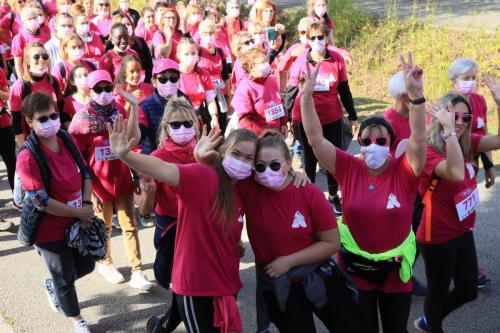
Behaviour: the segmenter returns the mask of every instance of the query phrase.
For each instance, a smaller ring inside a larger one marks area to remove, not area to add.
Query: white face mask
[[[201,44],[206,47],[206,46],[213,45],[215,41],[215,36],[211,35],[209,36],[202,36],[201,39]]]
[[[239,8],[232,8],[228,10],[228,15],[233,18],[238,18],[240,14],[240,12]]]
[[[33,32],[37,30],[40,26],[40,24],[37,17],[32,19],[28,20],[25,22],[24,23],[25,28],[30,31]]]
[[[317,53],[321,53],[325,50],[326,46],[326,41],[324,40],[317,40],[317,39],[315,40],[310,42],[310,45],[311,49]]]
[[[69,11],[70,7],[70,5],[68,4],[63,4],[65,5],[60,5],[59,8],[61,13],[67,13]]]
[[[94,94],[92,98],[96,103],[102,106],[105,106],[110,104],[114,99],[113,91],[109,93],[104,91],[99,94]]]
[[[83,36],[89,33],[90,29],[90,25],[88,24],[81,24],[76,27],[76,31],[78,35]]]
[[[315,14],[319,17],[321,18],[322,17],[326,14],[327,8],[326,6],[322,5],[316,5],[314,8]]]
[[[307,36],[304,34],[305,35],[300,35],[299,38],[300,39],[300,43],[306,45],[308,42]]]
[[[368,146],[361,147],[360,151],[364,156],[364,160],[368,167],[373,170],[377,170],[384,164],[387,159],[389,155],[389,147],[383,146],[378,145],[373,143]]]
[[[61,40],[69,34],[73,32],[73,28],[69,27],[60,27],[62,28],[58,28],[57,33],[60,40],[61,38]]]
[[[68,51],[68,56],[71,60],[76,61],[81,60],[85,54],[85,53],[84,49],[78,48],[80,49],[73,49]]]

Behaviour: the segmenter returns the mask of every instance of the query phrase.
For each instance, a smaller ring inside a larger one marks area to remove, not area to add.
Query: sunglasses
[[[59,119],[59,113],[55,112],[47,116],[43,116],[35,119],[40,123],[46,123],[49,119],[51,120],[55,120]]]
[[[111,5],[108,3],[103,3],[105,4],[102,3],[100,4],[98,4],[98,6],[103,7],[108,7]]]
[[[103,92],[104,91],[108,93],[111,93],[113,90],[113,86],[111,85],[107,85],[103,87],[96,86],[91,89],[97,94],[99,94]]]
[[[374,143],[380,146],[386,146],[389,141],[389,136],[385,136],[377,137],[374,136],[372,137],[358,138],[358,141],[360,145],[365,147],[370,145]]]
[[[45,53],[43,54],[37,54],[33,55],[33,59],[37,61],[41,59],[40,58],[46,61],[49,59],[49,55]]]
[[[255,40],[256,39],[252,38],[246,41],[242,42],[243,45],[248,46],[251,44],[255,44]]]
[[[313,41],[317,39],[319,41],[323,41],[325,37],[326,36],[320,35],[322,36],[313,36],[309,38],[312,42]]]
[[[463,114],[459,113],[455,113],[455,121],[457,121],[460,117],[464,123],[468,123],[472,121],[472,115],[469,113],[465,113]]]
[[[170,81],[172,83],[176,83],[178,82],[180,78],[179,76],[168,77],[162,76],[160,76],[156,78],[161,84],[165,84]]]
[[[172,122],[170,122],[168,123],[171,128],[174,129],[178,129],[182,126],[181,125],[185,127],[183,128],[189,128],[193,127],[193,123],[190,121],[184,121],[182,122],[176,121]]]
[[[299,35],[304,35],[308,32],[305,31],[298,31]]]
[[[263,163],[257,163],[254,168],[257,172],[262,173],[265,171],[268,166],[273,171],[277,171],[281,169],[281,165],[287,161],[281,162],[274,161],[267,165]]]

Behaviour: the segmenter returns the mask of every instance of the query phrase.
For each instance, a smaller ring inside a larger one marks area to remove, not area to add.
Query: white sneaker
[[[129,283],[130,287],[146,291],[150,290],[155,284],[154,283],[149,281],[146,277],[142,271],[134,271],[136,272],[132,272],[131,278]]]
[[[83,318],[82,320],[76,321],[74,323],[74,328],[75,328],[74,332],[77,333],[91,333],[91,331],[88,326],[88,324]]]
[[[98,263],[98,272],[109,282],[114,284],[118,284],[124,282],[125,280],[123,276],[113,265],[109,265]]]

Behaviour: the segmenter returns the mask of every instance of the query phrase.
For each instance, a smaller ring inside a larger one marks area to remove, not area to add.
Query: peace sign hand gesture
[[[408,52],[408,61],[406,61],[403,55],[400,56],[403,73],[403,77],[406,89],[408,90],[408,96],[412,99],[416,99],[424,97],[423,90],[423,71],[421,67],[413,64],[413,56],[411,52]]]

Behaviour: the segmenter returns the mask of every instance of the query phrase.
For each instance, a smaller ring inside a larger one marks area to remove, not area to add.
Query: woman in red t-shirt
[[[419,189],[424,207],[417,235],[417,243],[424,259],[427,282],[427,291],[424,306],[425,315],[415,320],[415,325],[420,331],[443,332],[442,321],[449,314],[477,297],[477,260],[473,232],[476,216],[475,209],[479,201],[479,193],[477,187],[477,160],[473,157],[482,152],[500,149],[500,129],[496,135],[483,135],[471,134],[472,108],[463,96],[449,93],[441,99],[441,105],[447,106],[433,112],[440,122],[433,120],[428,131],[427,161],[422,176]],[[485,83],[491,91],[497,107],[497,114],[500,115],[500,83],[487,77]],[[450,126],[443,126],[441,118],[449,117]],[[454,283],[454,289],[449,291],[452,279]]]
[[[90,170],[81,170],[75,166],[75,161],[63,140],[57,136],[61,126],[58,113],[50,96],[40,93],[33,93],[23,101],[22,112],[31,129],[30,140],[35,141],[40,155],[44,155],[50,172],[50,184],[44,184],[43,178],[37,162],[29,149],[23,149],[19,154],[16,167],[24,190],[36,209],[45,212],[44,216],[36,232],[34,243],[36,249],[43,259],[52,277],[43,280],[52,310],[56,311],[60,310],[67,317],[73,319],[76,331],[88,331],[87,322],[81,317],[74,281],[92,272],[95,266],[95,261],[91,255],[82,256],[75,249],[68,246],[65,237],[66,229],[73,223],[76,218],[82,221],[84,227],[88,227],[94,222],[94,213],[91,200],[92,187]],[[50,185],[50,189],[45,186]]]
[[[64,101],[63,112],[68,120],[64,123],[64,127],[68,128],[71,120],[76,113],[81,110],[86,108],[90,100],[90,89],[87,87],[86,80],[89,73],[88,69],[86,67],[77,65],[70,71],[69,76],[67,87],[64,94]]]
[[[14,133],[11,124],[11,117],[6,108],[6,104],[9,99],[9,86],[4,72],[0,67],[0,154],[6,166],[8,179],[11,190],[14,190],[14,179],[16,160],[16,147]]]
[[[309,26],[306,35],[308,42],[309,50],[296,59],[290,71],[289,87],[298,87],[300,81],[306,70],[306,66],[317,66],[321,62],[321,69],[314,90],[314,102],[322,127],[322,132],[325,138],[337,147],[342,147],[344,108],[348,114],[350,128],[354,134],[358,125],[356,112],[348,81],[347,70],[343,57],[338,53],[329,49],[327,39],[327,30],[324,24],[314,23]],[[316,157],[308,141],[300,116],[300,93],[296,93],[293,103],[292,114],[292,120],[299,123],[299,135],[304,151],[304,158],[305,170],[311,181],[315,181],[317,161]],[[337,215],[341,215],[342,209],[340,198],[338,194],[338,183],[331,174],[327,174],[328,182],[329,199]]]
[[[402,60],[406,88],[412,103],[410,114],[411,134],[406,152],[397,158],[390,155],[390,145],[394,140],[394,133],[389,123],[381,117],[370,117],[363,122],[359,131],[358,140],[361,146],[361,158],[355,157],[337,148],[323,136],[320,121],[315,109],[313,95],[322,63],[311,75],[309,64],[306,64],[306,72],[301,89],[301,113],[303,125],[309,143],[321,164],[331,174],[337,179],[342,190],[344,204],[342,209],[343,219],[338,221],[342,247],[338,258],[340,263],[347,271],[359,289],[359,304],[362,312],[363,332],[371,333],[379,332],[379,312],[384,332],[406,333],[411,301],[412,279],[412,268],[416,250],[415,240],[411,225],[414,203],[417,192],[418,177],[425,164],[426,139],[425,134],[425,108],[424,104],[422,70],[413,64],[410,56],[409,64]]]
[[[244,212],[240,197],[234,185],[236,181],[248,177],[251,173],[255,155],[257,137],[249,130],[238,130],[231,132],[220,150],[222,160],[216,157],[215,166],[211,167],[199,164],[179,165],[165,162],[158,158],[131,152],[131,145],[127,142],[126,131],[122,118],[120,116],[113,127],[109,126],[110,142],[113,152],[132,168],[157,180],[170,185],[178,198],[178,216],[172,276],[172,289],[182,318],[187,328],[197,326],[201,332],[217,331],[216,327],[224,327],[229,332],[242,332],[241,321],[235,297],[242,286],[239,275],[240,248],[239,243],[243,225]],[[203,184],[204,191],[192,190]]]

